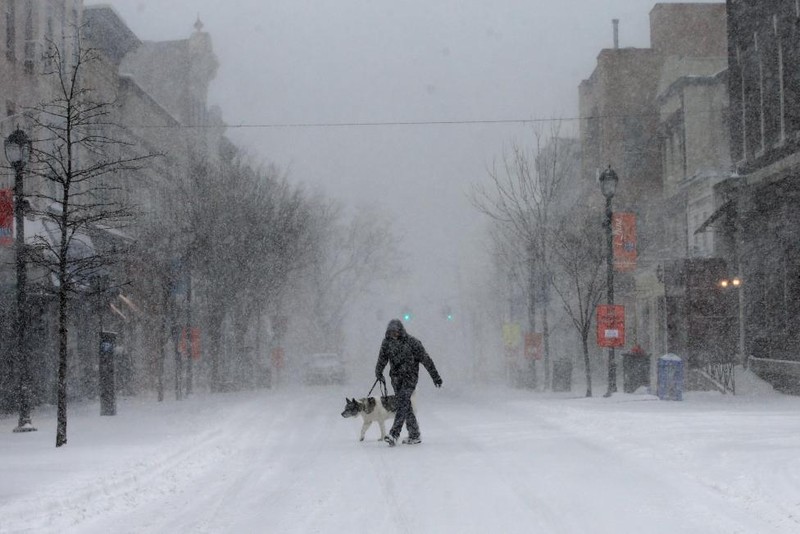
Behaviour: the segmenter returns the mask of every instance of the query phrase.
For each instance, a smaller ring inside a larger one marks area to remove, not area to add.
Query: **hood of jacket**
[[[401,320],[397,319],[392,319],[389,323],[386,330],[385,337],[388,338],[390,337],[390,333],[395,332],[399,332],[401,338],[407,337],[407,333],[405,329]]]

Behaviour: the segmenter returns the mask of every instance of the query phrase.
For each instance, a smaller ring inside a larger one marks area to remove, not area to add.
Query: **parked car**
[[[342,357],[335,353],[316,353],[308,356],[305,363],[304,376],[304,382],[307,384],[341,384],[345,382],[346,377],[346,373],[344,361]]]

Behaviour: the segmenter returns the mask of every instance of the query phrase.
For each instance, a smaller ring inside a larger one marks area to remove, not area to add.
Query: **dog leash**
[[[369,391],[366,397],[369,397],[374,389],[374,388],[378,383],[381,380],[377,378],[376,379]]]
[[[380,382],[381,384],[380,390],[383,397],[387,397],[388,395],[388,391],[385,383],[386,382],[377,377],[376,379],[369,391],[366,397],[369,397],[377,384]]]

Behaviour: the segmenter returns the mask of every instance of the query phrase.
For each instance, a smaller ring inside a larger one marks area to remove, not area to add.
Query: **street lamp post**
[[[31,142],[25,132],[18,128],[4,141],[5,155],[15,172],[14,191],[14,212],[16,231],[15,241],[16,291],[17,303],[15,328],[17,336],[16,351],[16,362],[19,375],[18,397],[19,407],[19,420],[14,432],[28,432],[37,430],[33,425],[31,419],[31,395],[32,383],[27,338],[28,318],[26,256],[24,225],[24,209],[23,172],[30,156]]]
[[[607,305],[614,305],[614,282],[613,259],[612,218],[613,213],[612,208],[612,198],[614,197],[618,181],[618,177],[614,170],[610,166],[602,172],[599,178],[602,193],[606,200],[604,227],[606,232],[607,253],[606,257],[607,263]],[[609,347],[608,352],[608,388],[605,397],[609,397],[617,391],[617,373],[614,347]]]

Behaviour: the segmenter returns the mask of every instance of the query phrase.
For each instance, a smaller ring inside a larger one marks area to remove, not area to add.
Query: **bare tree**
[[[344,342],[343,327],[348,310],[354,302],[369,291],[373,283],[389,279],[403,272],[397,247],[398,240],[391,231],[389,221],[374,209],[359,207],[348,221],[340,204],[330,200],[316,198],[313,202],[313,214],[308,236],[309,240],[304,268],[298,283],[304,298],[303,308],[309,311],[307,318],[309,333],[317,350],[341,351]]]
[[[534,130],[534,146],[529,150],[515,143],[489,171],[490,186],[479,185],[474,188],[472,197],[473,203],[480,211],[509,228],[524,245],[528,257],[529,273],[529,328],[535,331],[536,295],[543,296],[541,321],[544,346],[544,373],[545,387],[550,388],[550,358],[548,304],[548,292],[552,277],[550,270],[550,256],[548,248],[548,235],[551,231],[551,220],[554,210],[559,209],[564,186],[570,178],[575,178],[577,170],[576,160],[572,142],[560,136],[561,123],[554,123],[548,132],[538,129]]]
[[[277,308],[292,272],[299,269],[302,243],[310,216],[308,204],[301,190],[293,187],[274,169],[253,167],[241,155],[215,164],[200,156],[196,156],[190,172],[176,180],[175,187],[163,200],[172,208],[177,220],[171,222],[165,219],[160,225],[163,232],[176,234],[170,253],[179,255],[191,273],[198,298],[198,314],[205,318],[210,364],[209,384],[213,392],[222,390],[228,381],[226,363],[220,360],[226,324],[231,326],[235,345],[231,363],[239,385],[252,379],[254,362],[248,353],[245,336],[268,308]]]
[[[533,286],[530,250],[520,245],[518,237],[507,227],[494,220],[489,232],[491,241],[492,257],[501,282],[502,292],[506,294],[507,301],[504,306],[507,310],[503,313],[507,318],[505,322],[516,323],[521,307],[518,297],[528,295],[537,289]],[[523,362],[517,353],[514,357],[506,359],[509,382],[514,386],[524,385],[531,388],[537,388],[537,377],[535,371],[535,360]],[[533,298],[528,298],[524,311],[532,325],[537,311]],[[529,370],[522,367],[525,362],[529,365]]]
[[[34,241],[32,259],[53,276],[58,305],[57,447],[67,443],[67,369],[69,310],[68,302],[73,295],[91,290],[94,281],[115,258],[93,249],[87,235],[96,225],[117,226],[128,220],[132,213],[125,191],[114,179],[119,173],[138,169],[155,155],[137,151],[115,119],[115,105],[112,99],[100,95],[85,83],[85,74],[99,58],[94,50],[79,47],[67,58],[59,47],[51,44],[45,62],[48,67],[45,73],[53,81],[54,97],[26,111],[34,129],[32,173],[40,177],[46,185],[39,191],[29,196],[35,199],[33,206],[44,206],[33,211],[56,229],[52,240],[39,235]]]
[[[555,269],[552,286],[562,302],[563,308],[577,331],[582,344],[587,385],[586,396],[592,397],[591,371],[588,342],[596,307],[602,298],[605,287],[605,254],[603,236],[596,221],[586,213],[576,209],[567,218],[563,216],[556,232],[550,233],[550,248]]]

